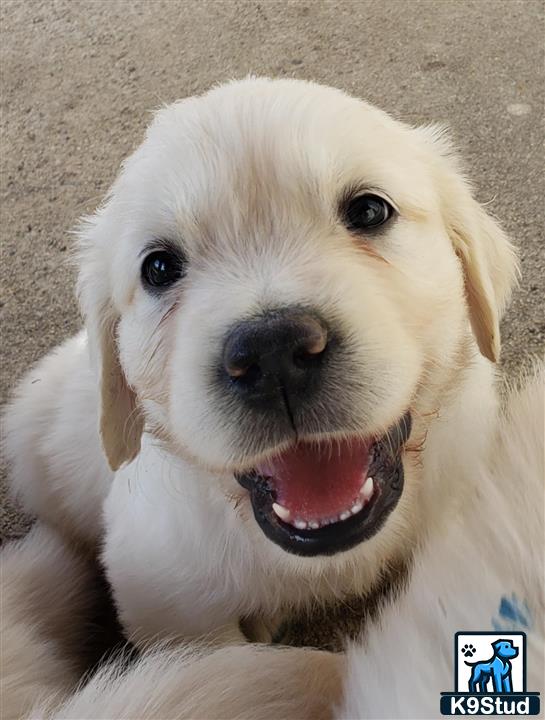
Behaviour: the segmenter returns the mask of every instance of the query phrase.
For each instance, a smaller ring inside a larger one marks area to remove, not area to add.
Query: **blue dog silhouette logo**
[[[512,672],[511,660],[519,655],[519,651],[510,639],[499,639],[492,643],[493,655],[485,661],[470,662],[464,659],[465,664],[471,667],[471,676],[468,682],[468,690],[472,693],[489,693],[488,687],[490,680],[492,684],[492,691],[496,693],[513,693]],[[466,651],[464,655],[470,654]]]
[[[440,709],[442,715],[462,715],[525,716],[538,715],[540,710],[540,697],[538,691],[528,691],[526,685],[526,659],[527,637],[525,632],[506,628],[499,632],[487,630],[481,631],[460,631],[455,633],[454,642],[454,690],[441,692]]]

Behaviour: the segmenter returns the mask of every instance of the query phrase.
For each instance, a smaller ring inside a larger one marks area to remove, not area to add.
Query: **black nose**
[[[270,312],[235,326],[226,339],[223,356],[224,368],[233,388],[248,401],[265,405],[278,400],[289,403],[292,408],[312,391],[318,383],[327,349],[328,341],[326,326],[317,315],[306,311],[285,309]]]

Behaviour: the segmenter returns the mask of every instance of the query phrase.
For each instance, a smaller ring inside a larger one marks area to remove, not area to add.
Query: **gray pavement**
[[[163,0],[132,1],[106,0],[3,0],[1,7],[1,243],[1,303],[2,359],[0,391],[3,399],[26,367],[59,341],[77,329],[80,323],[73,297],[73,271],[67,262],[71,241],[69,233],[79,215],[93,210],[107,189],[122,158],[139,142],[151,109],[165,102],[203,91],[215,82],[252,73],[312,79],[349,90],[411,123],[444,122],[451,126],[482,201],[487,202],[522,250],[523,281],[504,324],[504,365],[511,374],[529,353],[541,353],[545,342],[545,295],[543,141],[544,4],[537,0],[391,0],[262,2]],[[22,526],[4,501],[2,523],[3,534],[16,534]]]

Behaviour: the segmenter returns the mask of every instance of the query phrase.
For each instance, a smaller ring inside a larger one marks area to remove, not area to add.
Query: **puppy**
[[[355,594],[379,592],[392,567],[407,564],[424,536],[453,516],[476,493],[473,463],[485,452],[497,406],[493,365],[499,354],[499,323],[517,273],[514,249],[496,223],[475,200],[448,141],[437,128],[411,128],[337,90],[301,81],[252,79],[230,83],[159,110],[142,144],[125,163],[106,200],[80,230],[78,291],[87,329],[53,353],[24,380],[7,414],[7,450],[13,466],[12,483],[27,509],[65,533],[91,545],[103,538],[103,559],[125,630],[135,638],[196,637],[240,638],[239,619],[245,619],[255,638],[267,638],[289,612]]]
[[[77,718],[249,718],[258,719],[285,717],[308,718],[437,718],[440,692],[450,689],[453,675],[453,634],[460,629],[512,631],[522,629],[527,633],[528,689],[544,692],[545,614],[543,546],[544,409],[543,396],[545,376],[543,365],[521,391],[513,391],[493,435],[491,461],[473,463],[479,491],[457,516],[450,517],[442,529],[436,528],[416,554],[410,581],[397,598],[386,601],[378,620],[367,628],[363,643],[352,644],[347,657],[305,649],[267,648],[256,645],[230,646],[211,653],[203,649],[172,649],[160,647],[148,651],[128,670],[119,661],[104,667],[88,685],[61,703],[55,697],[34,710],[32,717]],[[499,609],[505,596],[517,602],[525,610],[521,619],[503,617]],[[28,539],[26,552],[41,553],[35,538]],[[69,627],[77,631],[77,618],[69,612]],[[28,668],[21,668],[23,678],[32,675]],[[61,668],[57,672],[58,683],[62,681]]]

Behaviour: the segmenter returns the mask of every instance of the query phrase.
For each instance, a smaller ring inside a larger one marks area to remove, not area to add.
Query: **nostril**
[[[248,367],[244,367],[232,365],[227,365],[226,370],[228,374],[231,378],[235,380],[240,378],[246,375],[248,371]]]
[[[238,334],[235,334],[228,342],[224,350],[223,364],[226,372],[230,379],[236,381],[244,378],[251,374],[255,374],[259,362],[259,358],[256,352],[250,348],[245,347]]]
[[[300,338],[294,351],[292,357],[294,365],[302,370],[316,364],[320,361],[327,347],[328,342],[327,331],[316,321],[307,322],[306,328],[307,332],[304,336]]]
[[[251,386],[258,382],[262,374],[261,370],[257,364],[252,364],[244,368],[227,368],[227,372],[232,382],[240,386]]]
[[[320,332],[310,337],[305,340],[304,345],[303,351],[308,355],[312,356],[321,354],[326,349],[327,343],[327,336],[325,330],[320,330]]]
[[[294,352],[292,358],[294,366],[302,370],[306,370],[321,363],[326,348],[325,344],[320,351],[310,351],[307,349],[300,349]]]

